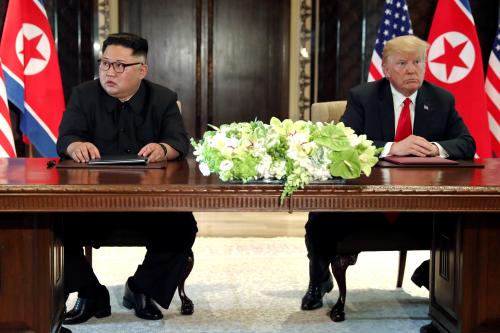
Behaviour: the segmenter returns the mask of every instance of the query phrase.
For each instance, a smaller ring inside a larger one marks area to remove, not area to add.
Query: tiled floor
[[[289,214],[285,213],[236,213],[232,214],[196,213],[200,231],[193,249],[195,254],[195,265],[186,285],[186,292],[195,304],[195,313],[191,316],[181,316],[179,312],[180,302],[175,296],[169,310],[164,310],[164,320],[151,322],[139,319],[121,305],[123,284],[142,260],[145,252],[143,248],[102,248],[94,251],[94,268],[102,283],[108,287],[111,295],[112,317],[100,319],[92,319],[87,323],[70,327],[74,333],[141,332],[161,333],[174,332],[195,332],[218,333],[227,332],[250,333],[348,332],[365,333],[417,333],[420,327],[428,322],[427,290],[416,288],[409,279],[412,271],[425,259],[429,257],[428,251],[412,251],[408,253],[406,274],[402,289],[395,289],[398,252],[365,252],[360,254],[356,265],[347,269],[348,293],[346,307],[346,322],[334,323],[327,317],[328,310],[335,303],[338,293],[336,288],[324,298],[325,304],[323,308],[308,312],[300,310],[300,300],[308,284],[307,261],[303,237],[303,228],[307,215],[302,213]],[[68,303],[69,308],[76,298],[72,295]]]

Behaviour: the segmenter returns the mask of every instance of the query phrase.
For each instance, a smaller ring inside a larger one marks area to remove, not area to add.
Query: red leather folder
[[[460,162],[439,157],[427,157],[405,156],[388,156],[383,158],[384,160],[395,164],[410,165],[458,165]]]

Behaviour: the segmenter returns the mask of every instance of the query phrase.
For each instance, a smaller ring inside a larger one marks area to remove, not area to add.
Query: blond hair
[[[426,58],[426,53],[429,46],[427,42],[413,35],[405,35],[403,36],[396,37],[388,41],[385,45],[383,50],[382,63],[386,63],[388,57],[397,53],[417,53],[422,55],[424,62]]]

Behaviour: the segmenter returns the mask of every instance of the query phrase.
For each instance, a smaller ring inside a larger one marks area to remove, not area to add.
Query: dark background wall
[[[150,0],[144,1],[120,0],[120,29],[145,36],[150,43],[150,53],[148,60],[151,70],[147,77],[151,80],[163,84],[178,92],[186,127],[191,135],[199,137],[207,128],[208,124],[218,125],[235,121],[250,121],[256,118],[267,122],[272,116],[283,118],[288,117],[288,97],[290,0]]]

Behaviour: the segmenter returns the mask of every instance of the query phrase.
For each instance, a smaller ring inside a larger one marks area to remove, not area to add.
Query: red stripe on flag
[[[2,63],[0,57],[0,145],[3,150],[0,154],[0,157],[16,157],[16,153],[15,149],[10,117],[10,112],[8,107],[7,96],[4,78],[2,68]]]
[[[377,69],[373,64],[371,64],[369,70],[370,73],[374,80],[378,80],[382,78],[383,76]]]
[[[492,69],[489,67],[488,66],[488,71],[486,77],[487,77],[487,81],[488,79],[494,88],[495,87],[497,90],[500,89],[500,79],[494,74]]]
[[[497,109],[489,95],[487,95],[487,108],[489,112],[490,115],[495,119],[498,124],[500,124],[500,113],[498,109]]]
[[[16,153],[11,144],[9,140],[1,130],[0,132],[0,145],[2,149],[4,149],[8,156],[4,156],[7,157],[16,157]]]

